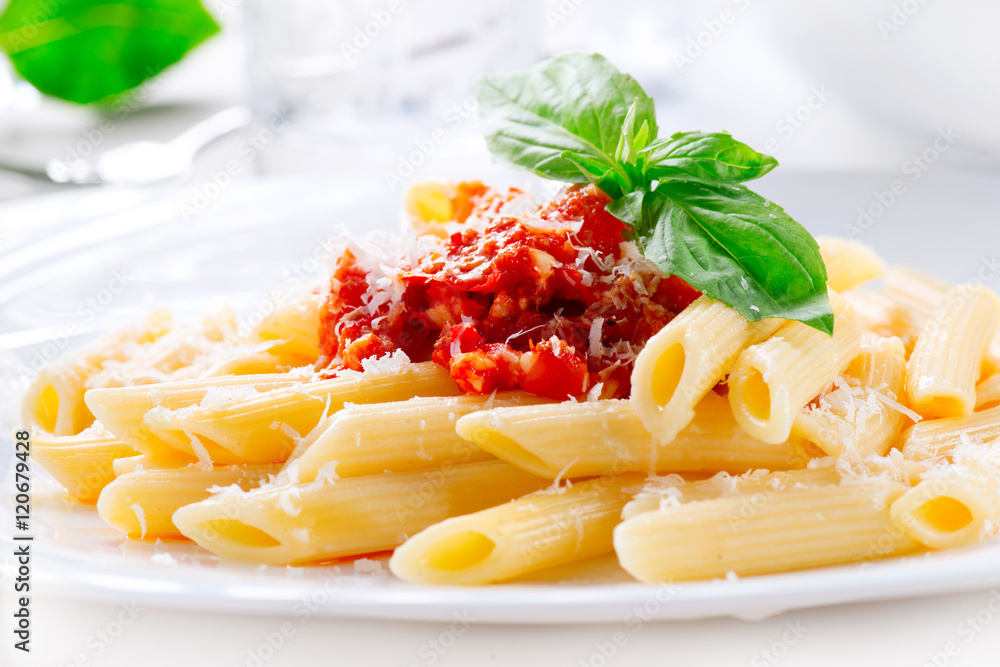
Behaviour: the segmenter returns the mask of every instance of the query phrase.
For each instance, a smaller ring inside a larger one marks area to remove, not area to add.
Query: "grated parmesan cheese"
[[[366,359],[361,362],[364,373],[376,373],[393,374],[401,371],[412,363],[410,359],[403,350],[398,349],[393,352],[378,358],[374,358]]]
[[[145,515],[143,508],[137,503],[135,503],[129,506],[134,513],[139,523],[141,532],[140,539],[144,539],[147,531],[147,527]]]

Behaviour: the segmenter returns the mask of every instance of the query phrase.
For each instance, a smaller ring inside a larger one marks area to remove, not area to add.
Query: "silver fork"
[[[146,185],[174,178],[189,171],[198,152],[213,141],[233,131],[249,125],[252,119],[251,111],[245,106],[235,106],[222,111],[196,124],[168,142],[138,141],[129,143],[99,154],[89,159],[71,163],[55,159],[46,162],[45,175],[52,182],[64,184]]]

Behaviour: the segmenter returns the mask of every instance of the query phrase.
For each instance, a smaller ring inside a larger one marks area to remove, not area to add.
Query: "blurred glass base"
[[[255,0],[247,6],[246,25],[250,46],[250,97],[261,145],[268,144],[256,168],[263,172],[318,171],[349,174],[394,174],[403,179],[440,151],[462,150],[473,130],[476,107],[472,84],[482,72],[523,69],[538,59],[535,0],[495,0],[473,3],[458,0],[292,0],[282,3]]]

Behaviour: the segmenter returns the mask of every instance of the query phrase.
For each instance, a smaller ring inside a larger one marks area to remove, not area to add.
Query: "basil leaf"
[[[758,152],[725,133],[686,132],[673,135],[670,139],[655,143],[639,152],[644,162],[646,176],[651,180],[685,180],[712,183],[737,183],[760,178],[778,165],[777,161],[772,157]]]
[[[660,184],[653,192],[637,192],[609,204],[608,211],[625,221],[638,220],[633,226],[645,255],[667,273],[676,275],[707,295],[734,308],[752,322],[769,316],[801,321],[827,334],[833,334],[833,320],[826,285],[826,271],[815,240],[781,208],[742,186],[672,181]]]
[[[11,0],[0,18],[0,46],[10,57],[16,71],[43,93],[71,101],[85,104],[114,96],[134,87],[179,60],[191,49],[218,31],[219,26],[198,0]]]
[[[565,152],[601,163],[604,169],[618,172],[620,180],[627,183],[631,178],[613,158],[629,108],[635,102],[634,122],[648,127],[647,134],[655,138],[657,131],[653,101],[632,77],[619,72],[604,56],[574,52],[552,58],[521,74],[481,77],[476,86],[480,123],[490,151],[499,159],[530,170],[543,177],[574,183],[590,183],[587,171],[582,172],[575,161],[564,157]]]
[[[630,186],[627,179],[623,179],[620,173],[612,168],[607,167],[604,162],[583,155],[575,154],[568,151],[562,153],[561,157],[572,162],[586,178],[589,182],[613,199],[620,197]]]

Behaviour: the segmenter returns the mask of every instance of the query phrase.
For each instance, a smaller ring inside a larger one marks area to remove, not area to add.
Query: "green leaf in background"
[[[608,205],[608,211],[632,225],[645,256],[662,268],[666,273],[679,276],[699,291],[734,308],[751,322],[771,316],[798,320],[829,334],[833,332],[833,319],[826,288],[826,273],[815,239],[779,207],[741,185],[707,184],[688,181],[669,181],[650,192],[638,191]]]
[[[476,87],[481,127],[490,151],[499,159],[530,170],[543,177],[571,183],[589,183],[599,163],[601,173],[612,171],[624,191],[631,191],[631,178],[614,158],[629,109],[634,103],[633,122],[647,127],[647,136],[655,137],[657,131],[653,101],[632,77],[622,73],[599,54],[568,53],[549,60],[524,73],[506,76],[487,76],[480,79]],[[579,163],[593,165],[581,170]]]
[[[133,88],[181,59],[186,53],[219,30],[219,26],[198,0],[11,0],[0,18],[0,46],[10,57],[17,72],[45,94],[84,104],[106,99]]]
[[[759,178],[777,166],[777,161],[772,157],[758,152],[725,133],[683,132],[672,135],[668,140],[658,142],[640,151],[647,176],[652,179],[696,180],[708,183],[737,183]]]

